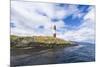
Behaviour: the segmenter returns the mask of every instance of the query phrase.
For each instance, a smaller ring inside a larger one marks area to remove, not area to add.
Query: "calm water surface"
[[[44,50],[37,53],[31,52],[31,53],[15,56],[11,56],[11,65],[18,66],[30,65],[34,65],[49,64],[53,64],[64,63],[68,63],[83,62],[88,62],[95,61],[95,44],[85,43],[81,43],[83,42],[79,43],[78,44],[80,45],[69,47],[67,47],[60,49],[55,48],[55,49]],[[22,52],[24,52],[23,50]]]

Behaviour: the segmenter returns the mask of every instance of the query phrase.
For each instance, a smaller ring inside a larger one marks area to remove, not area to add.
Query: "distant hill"
[[[25,47],[51,47],[49,48],[54,47],[58,47],[58,46],[62,47],[72,45],[72,42],[70,41],[66,41],[62,39],[58,38],[56,38],[49,36],[32,36],[28,37],[30,36],[25,37],[12,35],[10,36],[11,42],[11,47],[20,47],[18,48]]]

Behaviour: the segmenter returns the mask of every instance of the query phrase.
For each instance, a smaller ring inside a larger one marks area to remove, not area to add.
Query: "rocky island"
[[[25,37],[19,36],[11,35],[11,48],[53,48],[62,47],[69,46],[76,45],[76,43],[71,41],[66,41],[62,39],[49,36],[34,36],[28,37],[30,36],[23,36]]]

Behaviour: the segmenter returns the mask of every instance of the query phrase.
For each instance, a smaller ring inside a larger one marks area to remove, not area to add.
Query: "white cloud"
[[[93,6],[89,11],[84,17],[83,22],[82,20],[83,24],[81,24],[78,28],[80,29],[74,30],[70,31],[72,30],[67,31],[62,35],[57,36],[66,40],[80,41],[90,42],[94,43],[95,39],[95,13],[94,15],[95,11],[95,9]]]
[[[77,15],[79,11],[77,7],[77,5],[69,5],[66,7],[61,7],[55,11],[55,14],[56,18],[61,19],[65,18],[65,17],[70,15],[74,13],[74,16],[76,14]],[[57,7],[56,6],[56,8],[57,8]]]
[[[16,26],[17,30],[16,31],[13,27],[11,30],[12,35],[14,33],[18,33],[23,34],[23,30],[27,31],[26,32],[27,35],[29,30],[31,33],[31,35],[34,35],[33,32],[36,33],[34,30],[36,29],[34,28],[36,28],[40,25],[42,25],[46,27],[48,27],[50,24],[50,19],[49,18],[45,16],[39,15],[36,11],[37,9],[41,9],[39,10],[43,11],[41,10],[46,11],[48,12],[50,10],[49,8],[49,4],[46,5],[44,2],[44,4],[40,3],[36,4],[37,3],[31,3],[23,2],[25,3],[21,2],[13,1],[11,3],[12,7],[11,5],[11,20],[12,18],[11,22],[13,22]],[[48,8],[49,10],[45,10]],[[49,13],[48,17],[50,15],[50,13]]]

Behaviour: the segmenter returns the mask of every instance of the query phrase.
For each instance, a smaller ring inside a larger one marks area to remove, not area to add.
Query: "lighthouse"
[[[53,33],[53,37],[56,38],[56,25],[54,25],[53,28],[54,32]]]

